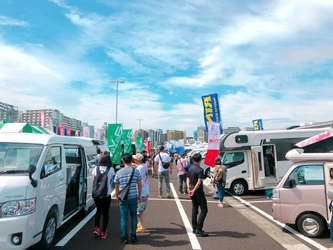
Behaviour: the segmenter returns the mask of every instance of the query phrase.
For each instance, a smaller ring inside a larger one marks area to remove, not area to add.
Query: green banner
[[[143,152],[143,145],[142,136],[137,136],[136,139],[136,144],[137,148],[141,154],[142,150]]]
[[[120,164],[121,160],[121,150],[122,130],[122,124],[108,124],[108,146],[113,164]]]
[[[132,129],[124,129],[122,135],[122,139],[124,146],[124,153],[128,153],[130,154],[134,153],[132,151]]]

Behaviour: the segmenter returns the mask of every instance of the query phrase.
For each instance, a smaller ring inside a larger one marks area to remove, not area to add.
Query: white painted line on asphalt
[[[94,216],[96,212],[96,208],[93,210],[74,228],[63,238],[54,246],[58,247],[62,247],[65,246],[72,237],[79,231],[80,231],[83,226]]]
[[[236,199],[243,204],[247,205],[249,207],[259,213],[265,217],[283,228],[287,230],[296,236],[310,244],[321,250],[327,250],[327,248],[318,243],[303,235],[297,231],[290,227],[285,224],[278,221],[274,220],[272,216],[266,213],[258,208],[254,206],[248,202],[242,199],[237,196],[232,195],[231,193],[226,190],[225,192],[232,196],[232,197]]]
[[[175,189],[172,183],[170,183],[171,191],[172,189],[173,196],[178,208],[180,214],[187,232],[193,250],[201,250],[201,247],[196,236],[192,231],[193,231],[192,226],[188,218],[182,205]]]
[[[70,239],[74,237],[75,234],[82,229],[85,224],[94,216],[96,212],[96,208],[95,208],[74,228],[63,238],[54,246],[59,247],[63,247],[67,244]],[[115,193],[115,190],[113,190],[111,194],[111,198]]]
[[[253,204],[256,203],[270,203],[273,201],[269,200],[265,200],[261,201],[250,201],[249,203]]]

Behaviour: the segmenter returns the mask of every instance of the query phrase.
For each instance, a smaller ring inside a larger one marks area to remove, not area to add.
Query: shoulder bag
[[[133,167],[131,176],[127,184],[124,188],[120,190],[117,197],[118,197],[120,201],[126,201],[128,196],[128,191],[129,193],[130,186],[134,173],[135,170],[134,167]]]
[[[159,153],[159,157],[161,161],[162,165],[164,169],[168,169],[169,167],[169,163],[167,162],[168,163],[163,162],[160,154]]]

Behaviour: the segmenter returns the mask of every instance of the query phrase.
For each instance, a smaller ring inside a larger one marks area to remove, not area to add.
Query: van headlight
[[[279,189],[273,189],[273,194],[272,198],[280,198],[280,194]]]
[[[9,201],[2,204],[0,212],[0,217],[1,217],[22,216],[34,213],[36,210],[36,198],[32,198],[34,199],[21,200],[13,201]]]

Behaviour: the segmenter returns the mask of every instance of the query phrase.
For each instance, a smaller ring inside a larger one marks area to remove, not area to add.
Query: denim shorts
[[[138,204],[137,210],[137,214],[141,214],[146,210],[148,199],[148,195],[140,198],[140,202]]]

